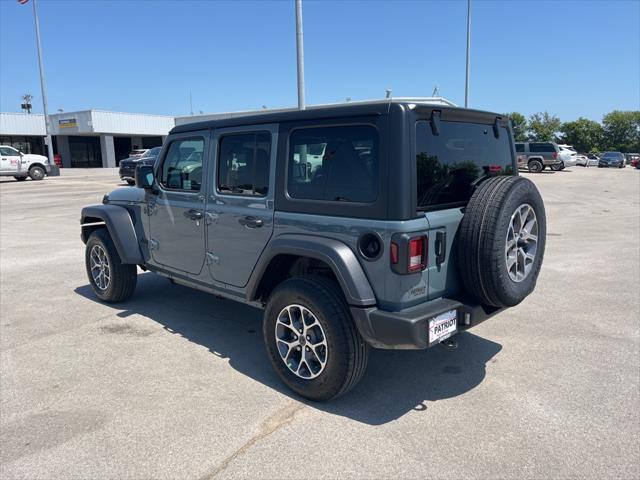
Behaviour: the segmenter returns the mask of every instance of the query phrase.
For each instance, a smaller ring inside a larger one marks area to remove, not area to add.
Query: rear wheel
[[[530,160],[528,164],[529,171],[533,173],[538,173],[542,171],[544,167],[542,163],[538,160]]]
[[[535,185],[528,178],[514,177],[492,177],[477,188],[468,204],[459,229],[458,250],[460,273],[467,290],[483,304],[498,307],[515,306],[534,290],[543,259],[546,237],[546,217],[542,199]]]
[[[106,228],[100,228],[92,233],[87,242],[85,253],[85,262],[87,274],[91,285],[97,297],[105,302],[114,303],[126,300],[133,294],[137,281],[137,269],[136,265],[122,263],[114,244]]]
[[[556,164],[552,164],[550,168],[554,171],[559,171],[563,169],[564,168],[564,164],[562,163],[558,163]]]
[[[273,366],[279,376],[289,388],[305,398],[317,401],[329,400],[345,393],[356,385],[364,373],[368,360],[369,347],[358,333],[342,293],[334,281],[323,277],[310,276],[290,278],[277,287],[270,297],[264,314],[263,333],[266,348]]]
[[[38,166],[32,166],[29,170],[29,177],[33,180],[40,180],[44,179],[45,175],[45,172],[43,168]]]

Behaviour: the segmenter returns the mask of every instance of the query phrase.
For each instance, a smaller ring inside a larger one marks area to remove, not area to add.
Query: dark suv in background
[[[83,208],[81,217],[87,275],[96,296],[106,302],[120,302],[134,293],[138,267],[169,278],[177,283],[264,309],[262,334],[270,362],[281,379],[296,393],[314,400],[326,400],[345,393],[356,384],[365,372],[370,348],[421,349],[430,347],[520,302],[534,290],[544,253],[546,225],[543,201],[532,181],[517,175],[510,121],[500,114],[457,108],[417,99],[353,103],[179,125],[171,131],[154,166],[136,166],[137,188],[120,188],[106,195],[102,204]]]
[[[600,157],[598,164],[598,168],[606,168],[610,167],[617,168],[624,168],[626,163],[626,158],[624,154],[620,152],[604,152]]]
[[[119,173],[120,179],[125,181],[130,185],[135,185],[135,170],[137,165],[153,165],[158,155],[160,154],[162,147],[155,147],[146,151],[140,156],[136,155],[120,161],[119,166]]]

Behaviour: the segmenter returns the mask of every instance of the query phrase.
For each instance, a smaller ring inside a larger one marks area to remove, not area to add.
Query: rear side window
[[[515,146],[516,152],[519,153],[523,153],[524,151],[524,144],[520,143],[517,143]]]
[[[260,131],[228,135],[221,137],[219,150],[217,186],[219,193],[231,195],[265,196],[268,194],[270,158],[271,152],[271,136],[269,132]]]
[[[169,189],[196,192],[200,190],[203,176],[202,174],[204,143],[204,139],[200,137],[181,140],[176,140],[171,143],[169,147],[162,166],[162,175],[160,181],[161,185]]]
[[[554,152],[556,151],[554,145],[550,143],[530,143],[529,146],[529,151],[533,153],[549,153]]]
[[[439,135],[434,135],[429,122],[419,120],[416,124],[416,141],[417,207],[422,210],[438,205],[465,203],[469,200],[477,183],[484,177],[495,175],[508,175],[513,173],[512,152],[508,128],[500,127],[499,139],[495,137],[492,125],[445,121],[440,122]]]
[[[377,198],[378,192],[379,147],[378,131],[372,126],[337,126],[335,127],[305,128],[296,130],[290,136],[288,161],[287,192],[291,198],[298,199],[346,202],[373,203]]]

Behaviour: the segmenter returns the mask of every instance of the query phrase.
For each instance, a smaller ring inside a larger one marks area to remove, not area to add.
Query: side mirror
[[[150,165],[138,165],[136,167],[135,176],[136,186],[140,188],[155,190],[154,166]]]

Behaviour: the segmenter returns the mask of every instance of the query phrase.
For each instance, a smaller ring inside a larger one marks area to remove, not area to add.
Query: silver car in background
[[[555,170],[560,170],[569,167],[576,166],[578,158],[578,154],[572,146],[559,144],[558,146],[560,150],[559,155],[560,163],[561,167],[551,168]]]

